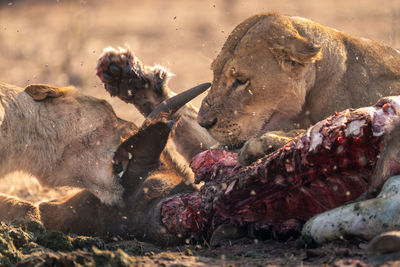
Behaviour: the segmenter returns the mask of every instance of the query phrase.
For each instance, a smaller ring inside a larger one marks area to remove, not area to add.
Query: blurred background
[[[22,1],[0,0],[0,81],[24,87],[31,83],[47,83],[59,86],[74,85],[84,93],[105,99],[111,103],[120,117],[140,124],[143,119],[134,107],[123,103],[115,98],[110,98],[95,75],[96,60],[106,46],[130,46],[141,61],[147,65],[162,64],[177,76],[170,80],[170,88],[179,92],[196,84],[212,80],[212,73],[209,67],[211,62],[219,52],[225,40],[234,27],[250,15],[261,12],[276,11],[285,14],[305,17],[321,24],[355,35],[375,40],[400,49],[400,0],[301,0],[262,0],[145,0],[28,0]],[[57,195],[56,191],[41,188],[33,178],[27,178],[22,174],[13,174],[0,184],[0,192],[10,193],[32,201],[51,198]],[[195,105],[199,106],[201,97],[195,100]]]

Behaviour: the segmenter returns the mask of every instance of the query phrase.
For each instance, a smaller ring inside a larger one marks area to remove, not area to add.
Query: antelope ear
[[[310,42],[306,39],[298,35],[291,38],[290,37],[281,44],[274,44],[271,49],[272,52],[282,67],[293,62],[302,65],[304,65],[308,63],[312,63],[321,58],[321,47]]]
[[[29,95],[36,101],[41,101],[49,97],[54,97],[52,98],[63,96],[64,94],[64,89],[62,88],[44,84],[33,84],[31,85],[30,85],[25,88],[25,92]]]

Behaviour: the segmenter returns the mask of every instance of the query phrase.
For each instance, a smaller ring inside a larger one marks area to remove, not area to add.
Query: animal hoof
[[[400,231],[391,231],[389,232],[383,233],[377,236],[370,241],[367,247],[367,251],[373,254],[380,254],[398,252],[400,251]]]

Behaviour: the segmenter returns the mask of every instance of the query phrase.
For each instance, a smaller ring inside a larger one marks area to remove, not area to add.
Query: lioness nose
[[[217,118],[213,118],[206,120],[208,119],[199,119],[198,117],[198,122],[200,126],[204,127],[205,129],[209,129],[213,127],[217,122]]]

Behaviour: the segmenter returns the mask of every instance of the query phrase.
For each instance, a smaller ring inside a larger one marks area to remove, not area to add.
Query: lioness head
[[[138,129],[133,123],[119,119],[110,105],[104,100],[84,95],[72,88],[60,88],[47,85],[30,85],[24,91],[33,99],[38,110],[35,125],[37,131],[31,133],[29,148],[37,146],[33,151],[34,155],[29,156],[36,159],[38,173],[34,173],[42,184],[53,186],[74,186],[88,189],[104,203],[111,204],[117,203],[122,195],[123,189],[116,174],[113,170],[113,161],[114,153],[123,140]]]
[[[203,101],[198,116],[198,121],[200,125],[208,129],[211,135],[221,143],[232,146],[239,146],[251,137],[258,136],[269,130],[285,130],[294,128],[292,118],[300,113],[305,100],[306,90],[315,78],[315,69],[313,62],[319,58],[321,50],[319,46],[310,42],[299,33],[292,25],[287,17],[272,13],[252,16],[237,26],[229,36],[220,53],[211,65],[214,75],[213,84],[208,94]]]

